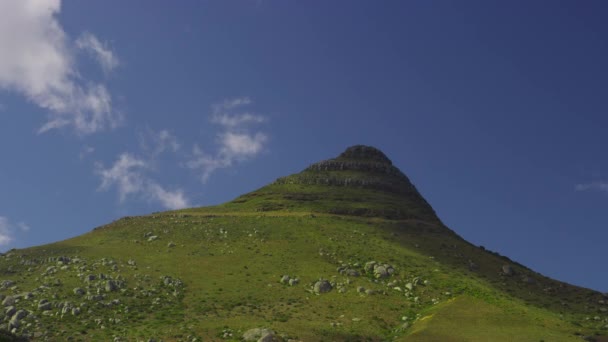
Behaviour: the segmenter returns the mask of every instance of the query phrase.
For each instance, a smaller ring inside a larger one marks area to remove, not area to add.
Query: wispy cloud
[[[104,84],[86,80],[76,67],[76,49],[56,18],[62,6],[60,0],[20,0],[18,1],[0,1],[0,89],[9,90],[25,96],[31,102],[48,111],[46,123],[39,129],[40,133],[64,127],[72,127],[77,134],[84,135],[115,127],[121,123],[122,115],[112,107],[112,97]],[[103,46],[96,37],[86,32],[76,43],[76,48],[80,45],[85,49],[92,51],[104,70],[112,70],[118,63],[113,53]]]
[[[79,155],[79,159],[83,159],[89,155],[95,152],[95,148],[91,146],[87,145],[86,145],[82,147],[80,152]]]
[[[139,143],[142,150],[153,156],[156,156],[165,152],[177,152],[181,146],[177,138],[169,131],[165,129],[159,131],[155,131],[149,128],[139,134]]]
[[[178,209],[190,206],[189,202],[183,191],[179,189],[171,191],[164,188],[145,173],[151,169],[150,162],[127,153],[122,153],[111,167],[106,168],[100,163],[96,163],[96,173],[101,179],[99,190],[106,191],[115,186],[118,193],[120,202],[124,202],[128,197],[133,196],[159,203],[168,209]]]
[[[266,133],[260,131],[252,132],[252,125],[266,122],[266,117],[242,110],[244,106],[250,105],[252,101],[247,97],[224,100],[221,104],[212,105],[211,122],[220,126],[221,131],[217,136],[217,146],[215,154],[204,151],[197,145],[193,147],[190,159],[184,164],[188,168],[199,171],[202,183],[206,183],[211,175],[218,169],[231,167],[235,162],[239,162],[254,158],[263,151],[269,139]]]
[[[5,246],[12,242],[14,238],[9,220],[6,217],[0,216],[0,246]]]
[[[594,190],[597,191],[608,192],[608,181],[596,181],[594,182],[577,184],[575,187],[575,190],[580,191]]]
[[[4,216],[0,216],[0,246],[5,246],[9,244],[15,240],[15,235],[17,230],[22,232],[26,232],[30,231],[30,226],[23,222],[19,222],[14,225],[8,218]]]
[[[89,32],[84,32],[76,41],[76,46],[81,49],[91,54],[94,59],[98,62],[105,73],[110,73],[114,69],[120,64],[118,59],[114,53],[104,44],[94,35]]]

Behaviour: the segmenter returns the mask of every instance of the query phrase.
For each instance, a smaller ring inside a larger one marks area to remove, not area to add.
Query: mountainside
[[[52,244],[7,252],[0,259],[0,295],[3,307],[1,328],[17,336],[44,341],[243,341],[561,341],[602,340],[608,329],[608,295],[549,279],[505,257],[470,244],[444,225],[407,177],[381,151],[368,146],[353,146],[336,158],[313,164],[302,172],[279,179],[265,187],[218,206],[188,209],[121,219],[80,236]]]

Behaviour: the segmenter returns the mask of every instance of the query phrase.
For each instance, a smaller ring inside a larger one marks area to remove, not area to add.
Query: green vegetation
[[[127,341],[155,338],[170,341],[240,340],[246,330],[261,327],[272,329],[285,340],[308,341],[567,341],[606,334],[606,299],[602,294],[549,279],[501,256],[470,244],[443,225],[405,177],[389,168],[383,158],[355,158],[346,156],[333,160],[351,164],[345,169],[317,172],[313,166],[304,172],[306,180],[300,183],[301,175],[294,175],[217,207],[197,208],[121,219],[75,238],[43,246],[11,251],[0,258],[0,293],[16,301],[4,306],[28,312],[17,324],[12,324],[13,311],[0,327],[38,340]],[[320,278],[328,280],[333,288],[328,293],[316,294],[313,287]],[[383,179],[367,183],[344,181],[354,179]],[[285,274],[298,283],[280,282]],[[385,184],[401,187],[387,192]],[[509,265],[512,274],[508,276],[502,266]]]

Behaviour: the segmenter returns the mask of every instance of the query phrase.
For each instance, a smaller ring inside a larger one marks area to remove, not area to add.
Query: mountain
[[[367,341],[571,341],[604,340],[608,326],[608,295],[548,278],[504,256],[470,244],[444,225],[410,180],[381,151],[369,146],[353,146],[337,157],[311,165],[302,172],[278,179],[269,185],[221,205],[122,218],[83,235],[47,245],[9,251],[0,257],[0,292],[5,340],[19,337],[42,341]]]

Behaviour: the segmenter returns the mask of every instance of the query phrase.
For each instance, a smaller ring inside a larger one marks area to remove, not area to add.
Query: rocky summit
[[[548,278],[500,254],[469,243],[443,224],[409,179],[382,151],[372,147],[359,145],[348,148],[337,157],[312,164],[299,173],[287,176],[221,205],[126,217],[65,241],[11,251],[0,256],[0,340],[71,341],[469,341],[602,341],[608,330],[608,295]]]

